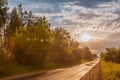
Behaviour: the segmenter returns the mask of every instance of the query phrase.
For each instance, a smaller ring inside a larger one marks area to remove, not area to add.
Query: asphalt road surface
[[[80,65],[75,66],[68,68],[63,68],[50,71],[49,70],[46,74],[30,79],[31,80],[80,80],[84,74],[85,74],[95,65],[99,62],[99,59],[95,59],[95,60],[88,62],[85,63]]]

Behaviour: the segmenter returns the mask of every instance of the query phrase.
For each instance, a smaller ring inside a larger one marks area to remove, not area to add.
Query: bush
[[[106,48],[106,52],[101,54],[103,55],[102,56],[105,61],[110,61],[118,63],[120,63],[120,48],[116,48],[112,47],[114,48]]]

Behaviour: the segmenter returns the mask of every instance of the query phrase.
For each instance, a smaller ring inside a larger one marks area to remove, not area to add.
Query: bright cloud
[[[22,3],[24,8],[28,10],[32,10],[36,15],[42,16],[46,16],[49,20],[50,24],[51,22],[52,27],[62,27],[68,30],[71,34],[73,39],[79,40],[80,35],[81,35],[86,32],[90,34],[94,38],[90,43],[89,41],[89,45],[88,45],[91,49],[96,50],[101,49],[98,51],[101,51],[106,47],[112,46],[117,47],[119,46],[119,34],[116,34],[120,32],[120,0],[8,0],[9,2],[9,6],[12,8],[16,6],[16,4]],[[115,35],[118,37],[111,37],[111,35]],[[96,48],[97,45],[97,49]]]

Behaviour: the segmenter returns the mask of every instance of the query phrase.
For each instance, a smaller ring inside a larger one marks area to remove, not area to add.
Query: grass
[[[38,71],[45,71],[43,70],[47,71],[45,70],[50,70],[58,68],[63,68],[73,66],[79,64],[80,64],[80,62],[76,62],[72,64],[68,63],[63,63],[59,64],[55,63],[57,64],[46,64],[48,65],[42,68],[38,68],[34,67],[26,66],[21,65],[14,62],[9,62],[11,63],[8,63],[4,65],[0,65],[0,78],[4,77],[17,75],[25,73],[33,72]]]
[[[60,63],[62,64],[58,63],[48,63],[50,64],[46,63],[48,64],[44,67],[38,68],[34,67],[26,66],[21,65],[15,62],[11,62],[3,65],[4,64],[1,65],[0,63],[0,78],[11,76],[22,74],[32,72],[38,71],[42,71],[51,70],[59,68],[64,68],[73,66],[87,62],[87,60],[82,60],[77,62],[71,63]]]
[[[111,62],[105,62],[103,59],[101,65],[102,63],[102,76],[103,80],[120,80],[120,64],[115,63]]]
[[[79,62],[69,63],[60,63],[62,64],[59,63],[49,64],[44,68],[42,69],[45,69],[49,70],[59,68],[64,68],[74,66],[80,64],[81,64],[80,60]]]
[[[19,74],[27,73],[33,71],[34,71],[36,70],[27,66],[23,66],[16,63],[7,63],[9,64],[1,65],[0,66],[0,78],[4,77],[11,76]]]

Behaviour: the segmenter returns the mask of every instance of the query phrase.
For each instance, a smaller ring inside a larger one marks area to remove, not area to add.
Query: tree
[[[18,14],[22,20],[23,17],[23,13],[22,9],[23,11],[22,4],[19,4],[18,7]]]
[[[21,25],[22,27],[22,21],[17,12],[17,10],[15,7],[12,11],[11,15],[10,18],[11,16],[10,22],[6,29],[5,34],[5,39],[6,37],[5,41],[6,39],[5,43],[7,50],[8,48],[8,53],[13,53],[14,49],[13,51],[15,44],[15,37],[16,29],[18,29]]]
[[[71,48],[72,46],[72,52],[74,57],[75,55],[76,61],[79,61],[79,63],[82,57],[81,53],[82,49],[80,48],[79,47],[79,42],[72,40],[70,44]]]
[[[93,58],[92,55],[92,54],[89,48],[88,47],[84,47],[82,50],[82,53],[83,59],[90,60]]]
[[[56,62],[61,62],[59,63],[63,62],[63,64],[66,60],[67,55],[68,51],[68,47],[70,43],[70,35],[69,34],[65,29],[61,28],[56,28],[54,32],[54,49],[55,53],[54,51],[55,55],[54,53],[55,58],[54,56]]]
[[[42,67],[45,66],[48,55],[49,57],[50,51],[50,42],[51,34],[50,27],[45,17],[41,18],[40,19],[37,23],[37,24],[34,25],[34,24],[30,26],[19,28],[18,27],[16,39],[15,50],[15,54],[14,52],[15,58],[19,63],[27,65],[41,66],[42,64]]]
[[[14,35],[16,33],[16,29],[20,27],[21,25],[22,27],[22,20],[19,16],[17,12],[17,9],[15,7],[12,11],[11,16],[11,20],[8,28],[9,32],[10,35]]]
[[[1,28],[4,23],[5,25],[7,13],[8,7],[6,6],[8,2],[6,1],[8,0],[0,0],[0,26]]]
[[[113,47],[111,48],[106,48],[106,52],[104,53],[103,58],[105,61],[110,61],[118,63],[120,63],[120,48],[117,48]]]

